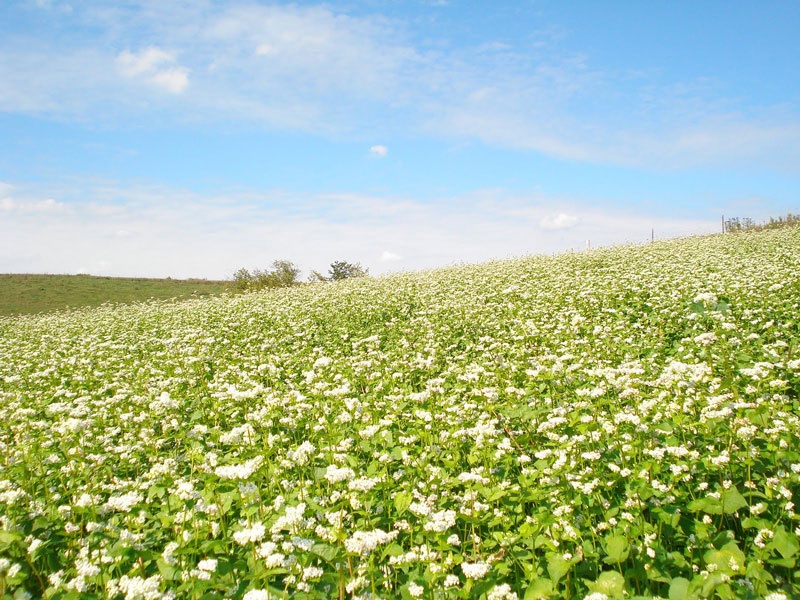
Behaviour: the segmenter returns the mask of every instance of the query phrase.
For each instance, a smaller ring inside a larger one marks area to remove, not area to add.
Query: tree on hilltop
[[[331,281],[337,281],[352,278],[356,278],[368,276],[369,272],[367,268],[365,268],[359,263],[350,263],[346,261],[341,260],[332,262],[329,271]]]
[[[275,260],[272,264],[272,270],[264,270],[254,269],[252,272],[244,268],[239,269],[234,273],[233,278],[235,288],[243,291],[256,289],[288,287],[299,283],[298,278],[301,270],[293,262],[286,260]]]

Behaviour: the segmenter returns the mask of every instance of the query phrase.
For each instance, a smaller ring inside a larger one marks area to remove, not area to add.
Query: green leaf
[[[700,589],[700,596],[704,598],[711,596],[712,592],[717,592],[719,597],[724,597],[724,590],[720,595],[720,587],[726,584],[725,582],[729,576],[721,572],[714,572],[704,576],[705,580]]]
[[[624,592],[625,586],[625,579],[621,574],[615,571],[605,571],[600,575],[596,581],[587,583],[587,587],[593,592],[603,594],[609,598],[621,598]]]
[[[794,558],[789,558],[787,559],[768,559],[767,562],[772,565],[778,566],[789,569],[794,568],[796,562]]]
[[[610,564],[615,564],[620,563],[627,559],[630,553],[630,547],[627,538],[621,535],[611,534],[604,539],[603,546],[607,555],[603,562]]]
[[[563,556],[559,554],[551,554],[548,556],[547,567],[548,573],[552,581],[556,583],[569,571],[572,565],[571,561],[564,560]]]
[[[554,591],[552,581],[546,578],[538,578],[531,583],[528,587],[522,600],[543,600],[553,595]]]
[[[310,550],[312,553],[317,555],[329,562],[333,561],[337,553],[337,549],[327,544],[317,543],[312,546]]]
[[[707,570],[717,573],[723,573],[730,576],[735,574],[744,573],[746,560],[744,554],[738,547],[735,542],[732,541],[719,550],[711,550],[706,553],[704,557],[707,566],[712,568]]]
[[[22,539],[22,536],[18,533],[6,531],[2,531],[0,534],[0,543],[5,544],[10,544],[14,542]]]
[[[795,535],[790,534],[782,527],[778,527],[775,531],[774,536],[770,543],[770,546],[779,552],[784,559],[790,559],[800,550],[800,546]]]
[[[395,543],[391,543],[384,549],[382,553],[382,557],[385,558],[388,556],[399,556],[404,554],[404,550],[399,544]]]
[[[177,569],[167,563],[162,559],[157,559],[157,565],[158,569],[163,579],[169,581],[174,579],[178,579],[177,574]]]
[[[669,600],[689,600],[689,589],[690,581],[681,577],[676,577],[670,583],[669,592],[668,596]]]
[[[23,538],[18,534],[10,532],[0,532],[0,552],[4,552],[10,547],[21,540]]]
[[[688,510],[692,512],[702,512],[713,515],[720,515],[723,511],[723,507],[720,501],[714,498],[707,497],[692,501],[688,505]]]
[[[731,514],[736,512],[743,507],[747,506],[747,502],[735,486],[733,486],[728,489],[722,491],[722,503],[724,514]]]
[[[404,492],[397,492],[394,497],[394,502],[395,508],[399,514],[404,513],[412,503],[412,497],[410,493]]]
[[[155,485],[148,488],[148,500],[152,501],[155,498],[162,498],[166,495],[166,491],[164,487]]]

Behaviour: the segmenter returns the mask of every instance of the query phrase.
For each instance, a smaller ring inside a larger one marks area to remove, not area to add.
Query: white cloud
[[[142,50],[138,53],[123,51],[117,57],[116,62],[121,73],[127,78],[142,78],[147,81],[174,94],[178,94],[184,91],[189,84],[188,69],[182,66],[174,66],[176,59],[174,53],[168,52],[160,48],[151,46]]]
[[[423,201],[413,199],[349,194],[326,195],[244,192],[209,195],[183,189],[147,186],[135,182],[93,182],[57,189],[28,189],[18,185],[13,199],[3,198],[0,210],[0,272],[84,272],[114,275],[226,278],[239,268],[263,268],[279,257],[291,260],[306,270],[326,270],[333,259],[359,262],[376,275],[401,268],[410,270],[530,254],[585,248],[587,238],[594,247],[614,243],[647,242],[654,226],[657,238],[717,231],[719,217],[683,218],[643,213],[613,212],[593,207],[597,199],[573,200],[497,190]],[[580,214],[580,221],[568,229],[540,229],[546,216]],[[759,206],[763,199],[755,199],[748,206]]]
[[[121,71],[126,77],[133,77],[144,74],[147,75],[153,74],[161,65],[174,63],[175,59],[173,54],[156,47],[149,47],[142,50],[138,53],[133,53],[129,51],[123,51],[117,56],[117,61]]]
[[[156,73],[151,77],[151,81],[161,87],[174,94],[178,94],[184,91],[189,86],[188,70],[181,67],[171,68]]]
[[[387,250],[384,250],[381,254],[380,258],[381,262],[398,262],[402,260],[402,256]]]
[[[273,55],[277,53],[277,48],[271,44],[267,43],[264,43],[257,46],[256,51],[255,51],[257,55],[264,56],[269,55]]]
[[[543,218],[540,223],[541,228],[547,230],[551,230],[568,229],[575,226],[579,221],[578,217],[562,213],[555,215],[549,215]]]
[[[370,147],[370,154],[380,157],[385,157],[388,153],[388,148],[383,145],[374,145]]]
[[[29,213],[60,213],[66,210],[65,205],[51,198],[39,200],[21,199],[16,199],[9,197],[2,197],[0,200],[0,211],[8,213],[24,214]]]

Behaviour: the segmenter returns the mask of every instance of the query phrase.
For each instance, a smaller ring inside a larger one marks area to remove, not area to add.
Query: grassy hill
[[[800,227],[498,261],[415,273],[173,302],[152,302],[0,319],[0,596],[6,598],[371,599],[517,600],[800,599]]]
[[[217,295],[228,289],[229,282],[194,279],[186,280],[106,277],[81,275],[2,274],[0,278],[0,315],[31,314],[55,311],[73,307],[97,306],[106,302],[123,303],[179,297]]]

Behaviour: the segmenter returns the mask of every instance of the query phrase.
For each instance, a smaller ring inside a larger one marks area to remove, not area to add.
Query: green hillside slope
[[[32,314],[85,306],[97,306],[106,302],[123,303],[178,297],[201,296],[218,294],[228,289],[229,282],[219,281],[100,277],[85,275],[49,275],[15,274],[11,275],[0,275],[0,315]]]
[[[0,581],[7,595],[28,593],[34,597],[193,598],[473,598],[498,599],[799,598],[800,519],[796,507],[800,493],[800,228],[719,236],[515,260],[268,292],[0,319],[0,557]]]

